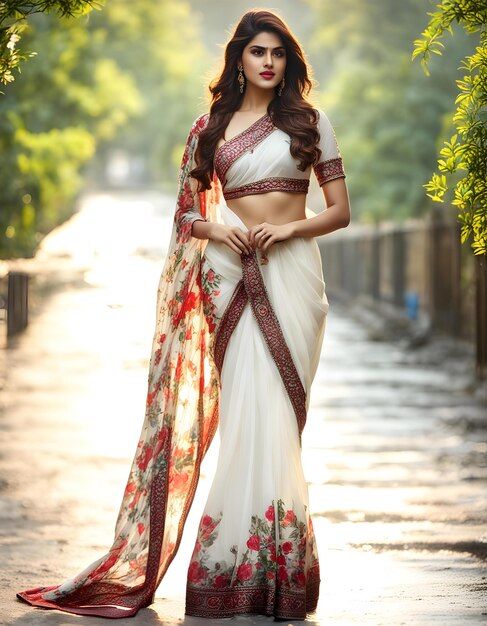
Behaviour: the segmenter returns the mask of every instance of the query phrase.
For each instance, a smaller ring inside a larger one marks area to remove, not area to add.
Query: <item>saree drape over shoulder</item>
[[[145,417],[116,522],[113,545],[108,552],[76,576],[62,584],[39,587],[17,593],[17,597],[33,605],[78,614],[117,618],[131,616],[153,602],[156,590],[177,551],[199,478],[200,465],[219,426],[220,446],[216,472],[201,519],[187,576],[186,614],[219,618],[240,613],[255,613],[301,619],[316,608],[320,583],[318,555],[308,503],[308,492],[301,462],[301,436],[306,420],[311,385],[318,364],[328,308],[318,246],[314,238],[293,238],[273,245],[265,257],[259,249],[241,256],[223,244],[190,236],[195,219],[238,226],[245,232],[248,228],[224,201],[230,197],[273,190],[306,191],[311,167],[301,173],[289,153],[289,137],[273,125],[268,113],[218,149],[215,155],[215,172],[210,191],[198,192],[191,171],[199,135],[208,122],[208,113],[197,117],[187,139],[180,170],[178,195],[172,234],[158,289],[155,327],[149,371]],[[323,112],[319,111],[321,160],[313,168],[320,184],[345,174],[331,124]]]

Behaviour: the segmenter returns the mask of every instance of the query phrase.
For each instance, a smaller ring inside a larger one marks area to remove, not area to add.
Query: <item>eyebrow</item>
[[[256,45],[253,45],[250,47],[254,48],[265,49],[267,48],[262,46]],[[280,49],[285,49],[284,46],[278,46],[272,49],[275,49],[273,50]]]

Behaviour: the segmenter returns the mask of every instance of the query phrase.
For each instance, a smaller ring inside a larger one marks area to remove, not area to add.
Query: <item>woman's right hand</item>
[[[209,238],[215,241],[223,243],[239,254],[252,252],[253,249],[249,241],[246,233],[238,226],[230,226],[219,223],[214,223],[212,226],[211,235]]]

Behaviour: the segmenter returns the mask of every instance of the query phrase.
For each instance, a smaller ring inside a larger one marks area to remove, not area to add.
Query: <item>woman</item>
[[[301,434],[305,423],[311,385],[319,359],[328,307],[316,237],[349,224],[350,210],[342,161],[331,124],[323,111],[314,108],[304,97],[312,85],[300,46],[280,17],[270,11],[250,11],[242,17],[225,51],[225,66],[219,79],[210,89],[213,98],[209,113],[198,116],[191,128],[182,160],[176,211],[168,255],[160,278],[145,419],[117,519],[114,542],[109,552],[66,583],[19,592],[17,596],[33,605],[73,613],[117,618],[130,616],[154,601],[155,592],[177,550],[198,481],[201,463],[219,424],[220,448],[216,472],[201,519],[187,576],[186,614],[215,618],[250,612],[302,620],[316,608],[320,583],[318,555],[308,504],[308,494],[301,463]],[[327,211],[307,219],[305,203],[311,168],[323,189]]]

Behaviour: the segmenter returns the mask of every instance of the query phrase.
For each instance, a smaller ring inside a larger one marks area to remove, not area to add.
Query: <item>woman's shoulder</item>
[[[322,123],[324,122],[328,122],[330,121],[328,116],[324,110],[321,107],[317,106],[313,106],[313,112],[314,110],[316,117],[317,115],[317,121]]]

